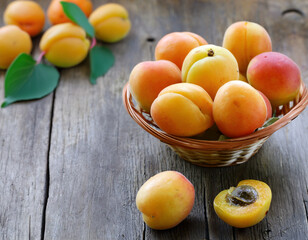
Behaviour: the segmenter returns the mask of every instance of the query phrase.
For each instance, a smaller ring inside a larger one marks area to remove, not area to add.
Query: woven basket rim
[[[128,81],[124,86],[122,94],[123,102],[126,109],[129,114],[143,129],[163,142],[169,145],[174,145],[186,148],[195,149],[207,149],[222,150],[243,148],[248,145],[252,144],[260,140],[260,139],[267,138],[279,129],[283,127],[289,123],[299,115],[305,108],[308,104],[308,90],[303,81],[302,81],[300,90],[299,94],[297,98],[298,102],[290,111],[278,120],[269,126],[246,136],[237,138],[227,139],[222,141],[214,140],[205,140],[183,137],[179,137],[172,135],[168,134],[164,132],[158,128],[154,128],[152,124],[149,123],[142,114],[133,104]]]

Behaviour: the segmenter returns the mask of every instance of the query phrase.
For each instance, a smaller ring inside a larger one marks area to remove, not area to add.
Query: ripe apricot
[[[230,50],[235,57],[238,63],[240,72],[246,74],[247,67],[252,58],[261,53],[265,52],[272,51],[272,45],[270,37],[266,30],[260,25],[253,22],[242,21],[231,24],[227,29],[224,35],[223,42],[222,46]]]
[[[252,226],[260,222],[266,215],[270,207],[272,197],[272,193],[270,187],[265,183],[261,181],[255,180],[244,180],[240,181],[237,187],[232,187],[228,190],[224,190],[217,195],[214,200],[214,209],[219,218],[228,224],[234,227],[240,228],[244,228]]]
[[[167,133],[179,136],[188,137],[196,135],[203,132],[214,124],[212,113],[212,107],[213,103],[211,98],[207,92],[201,87],[195,84],[187,83],[177,83],[179,84],[174,84],[167,87],[162,90],[152,104],[151,109],[151,115],[154,121],[159,127],[159,128]]]
[[[7,7],[4,12],[4,22],[8,25],[16,25],[28,33],[31,37],[38,35],[42,30],[44,26],[45,22],[45,15],[43,10],[39,4],[33,1],[25,1],[19,0],[21,1],[14,1],[10,3]]]
[[[254,132],[257,128],[262,127],[266,119],[267,113],[267,108],[264,100],[260,93],[255,89],[247,83],[238,80],[236,81],[231,81],[223,85],[218,91],[214,100],[213,107],[213,112],[214,120],[217,126],[222,133],[227,136],[231,138],[244,136]]]
[[[181,82],[181,73],[178,67],[173,63],[169,61],[165,60],[159,60],[157,61],[148,61],[142,62],[136,65],[133,69],[130,75],[129,80],[129,85],[130,91],[140,107],[146,112],[150,112],[150,108],[153,102],[160,92],[162,90],[169,85]]]
[[[78,6],[79,6],[86,16],[87,18],[91,14],[93,5],[92,4],[91,0],[52,0],[52,1],[48,7],[47,12],[47,16],[51,24],[54,25],[62,23],[71,22],[71,21],[65,14],[62,7],[61,2],[60,4],[61,1],[74,3]]]
[[[155,56],[156,60],[161,60],[163,59],[168,60],[174,63],[182,70],[182,65],[185,58],[190,51],[196,47],[207,44],[207,41],[200,36],[194,33],[188,32],[173,32],[166,35],[160,39],[156,46],[155,51]]]
[[[84,30],[80,27],[76,25],[69,23],[64,23],[53,26],[46,31],[42,37],[40,43],[40,49],[45,52],[45,57],[48,61],[56,66],[61,67],[69,67],[74,66],[78,64],[86,58],[90,45],[90,41],[86,38],[86,34]]]
[[[212,98],[214,100],[216,93],[221,86],[227,82],[239,79],[239,74],[238,65],[235,58],[230,51],[224,48],[214,45],[209,44],[207,45],[199,46],[190,51],[186,57],[183,63],[182,72],[182,81],[184,82],[193,83],[198,85],[205,89]]]
[[[267,115],[266,120],[270,119],[272,116],[272,107],[270,102],[268,98],[260,91],[257,91],[260,93],[264,100],[267,108]]]
[[[18,55],[22,53],[26,53],[28,54],[31,52],[32,48],[32,43],[31,38],[28,33],[22,30],[18,27],[14,25],[8,25],[0,28],[0,68],[3,69],[7,69],[9,66]]]
[[[195,194],[194,186],[192,184],[184,175],[176,171],[165,171],[160,173],[159,173],[149,179],[142,185],[137,194],[136,199],[136,203],[138,210],[142,212],[143,219],[148,226],[154,229],[162,230],[171,228],[177,225],[187,217],[191,211],[194,204]]]
[[[259,90],[267,96],[274,108],[275,107],[285,104],[294,99],[298,94],[302,82],[301,77],[301,73],[299,68],[297,64],[291,59],[285,55],[281,53],[275,52],[266,52],[259,55],[252,59],[248,66],[247,73],[247,78],[249,83],[254,87]]]
[[[131,28],[131,24],[127,10],[123,6],[119,4],[113,3],[109,3],[101,6],[94,10],[90,16],[89,21],[95,30],[95,34],[98,39],[102,41],[111,43],[119,41],[125,37],[129,32]]]

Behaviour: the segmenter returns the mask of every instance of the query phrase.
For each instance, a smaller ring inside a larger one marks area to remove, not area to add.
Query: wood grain
[[[181,159],[165,145],[144,131],[129,117],[122,103],[122,90],[133,67],[141,61],[154,60],[154,49],[159,39],[167,33],[175,31],[191,31],[201,35],[210,43],[221,45],[224,31],[233,22],[243,20],[258,22],[267,29],[272,39],[274,51],[282,52],[292,58],[301,68],[304,82],[308,85],[308,2],[299,0],[261,1],[256,0],[214,1],[207,0],[187,1],[182,0],[152,1],[135,0],[131,1],[119,0],[130,12],[132,29],[128,37],[118,43],[105,45],[112,50],[116,58],[115,66],[94,86],[89,83],[89,64],[88,60],[75,67],[61,70],[60,84],[54,93],[41,100],[18,103],[0,110],[0,211],[0,239],[108,240],[113,239],[248,239],[307,239],[308,233],[308,147],[308,113],[307,109],[289,124],[272,135],[256,155],[243,165],[221,168],[204,168],[193,165]],[[155,231],[145,225],[135,203],[136,192],[146,180],[155,174],[165,170],[175,170],[184,174],[195,185],[196,195],[195,204],[189,217],[176,227],[166,231]],[[240,180],[251,178],[265,181],[271,188],[274,195],[268,216],[260,223],[246,230],[233,228],[221,221],[214,212],[213,200],[220,191],[236,185]],[[3,84],[5,71],[0,71],[0,98],[3,99]],[[39,36],[34,41],[33,55],[37,57]],[[0,16],[10,0],[0,1]],[[50,1],[38,1],[46,11]],[[102,4],[100,0],[93,0],[94,8]],[[49,26],[47,21],[45,29]]]

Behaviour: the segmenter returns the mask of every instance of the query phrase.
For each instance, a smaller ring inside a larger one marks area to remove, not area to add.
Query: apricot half
[[[164,88],[159,94],[152,104],[151,109],[151,115],[154,121],[159,127],[159,128],[167,133],[177,136],[188,137],[196,135],[203,132],[212,126],[214,122],[212,114],[212,108],[213,102],[210,96],[204,89],[197,85],[189,83],[177,83]]]
[[[272,197],[272,193],[270,187],[265,183],[261,181],[255,180],[244,180],[239,182],[237,187],[232,187],[228,190],[224,190],[217,195],[214,200],[214,209],[219,218],[228,224],[234,227],[241,228],[249,227],[254,225],[260,222],[266,215],[270,207]]]
[[[143,219],[148,226],[154,229],[162,230],[171,228],[177,225],[187,217],[191,211],[194,204],[195,194],[194,186],[192,184],[184,175],[176,171],[165,171],[157,174],[146,181],[139,190],[136,197],[136,204],[139,211],[142,212]]]

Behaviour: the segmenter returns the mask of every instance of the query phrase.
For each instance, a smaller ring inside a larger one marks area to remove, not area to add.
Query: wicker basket
[[[222,141],[218,141],[202,140],[190,138],[177,137],[164,132],[157,127],[149,114],[142,112],[135,104],[130,93],[128,82],[123,89],[123,97],[124,105],[131,117],[145,130],[169,146],[182,158],[194,164],[205,167],[214,167],[229,166],[244,163],[258,151],[263,144],[273,133],[293,120],[304,110],[308,103],[308,90],[304,83],[302,83],[300,93],[296,99],[283,106],[277,107],[276,112],[276,116],[280,116],[281,118],[271,125],[244,137],[229,139]]]

